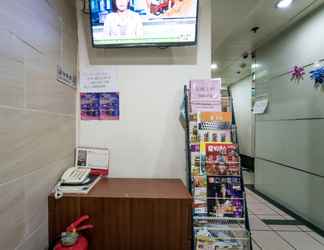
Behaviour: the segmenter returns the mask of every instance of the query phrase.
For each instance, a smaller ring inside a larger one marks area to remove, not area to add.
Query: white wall
[[[185,135],[178,119],[179,115],[179,108],[183,94],[183,86],[191,79],[204,78],[210,78],[211,46],[211,0],[201,0],[198,47],[161,49],[156,48],[128,49],[95,49],[91,48],[88,17],[79,12],[78,21],[79,49],[79,61],[80,71],[91,65],[115,65],[120,93],[121,114],[120,121],[79,121],[78,128],[78,144],[87,146],[108,147],[111,153],[111,177],[168,178],[182,178],[185,182]]]
[[[247,156],[254,157],[254,138],[253,134],[254,120],[254,116],[251,110],[252,106],[252,80],[250,76],[244,79],[231,86],[231,91],[233,102],[235,117],[237,125],[238,138],[240,146],[240,153]]]
[[[324,197],[321,192],[324,188],[324,170],[323,166],[324,158],[323,152],[324,142],[324,135],[323,131],[324,123],[324,91],[313,88],[313,82],[310,78],[309,72],[312,68],[309,64],[324,58],[323,44],[324,40],[324,5],[285,32],[261,48],[257,50],[257,62],[261,67],[257,69],[256,90],[256,96],[267,94],[270,101],[267,113],[256,117],[256,155],[255,174],[256,188],[321,228],[324,229],[324,219],[323,215]],[[306,76],[299,83],[291,82],[289,71],[294,65],[305,66]]]

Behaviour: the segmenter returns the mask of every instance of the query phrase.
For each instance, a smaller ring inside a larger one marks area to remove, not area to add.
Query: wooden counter
[[[102,179],[91,191],[89,194],[84,195],[66,194],[61,200],[55,200],[52,193],[49,197],[49,240],[51,242],[72,222],[81,215],[88,214],[91,218],[90,222],[96,227],[84,234],[88,238],[90,245],[89,250],[187,250],[191,248],[191,211],[192,198],[181,181],[177,179]]]

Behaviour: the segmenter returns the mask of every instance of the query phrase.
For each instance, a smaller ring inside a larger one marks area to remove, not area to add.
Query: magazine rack
[[[235,177],[240,178],[240,185],[242,193],[242,197],[236,199],[239,199],[242,206],[242,215],[233,217],[223,216],[225,213],[219,213],[202,215],[198,215],[193,212],[192,218],[193,224],[192,233],[193,231],[192,250],[200,248],[199,243],[203,242],[202,250],[207,244],[209,249],[248,250],[252,250],[252,243],[248,213],[245,192],[244,183],[241,164],[239,163],[240,170],[238,175]],[[189,102],[189,89],[185,85],[184,90],[185,116],[186,122],[185,127],[186,139],[187,185],[189,190],[197,204],[197,200],[201,199],[201,197],[194,194],[193,171],[192,162],[193,156],[192,149],[199,146],[199,142],[193,141],[190,129],[190,122],[192,117],[190,113]],[[236,125],[233,109],[233,105],[229,91],[227,89],[222,91],[222,98],[228,98],[228,105],[232,114],[232,120],[231,137],[232,143],[238,145]],[[205,164],[204,159],[200,156],[200,164]],[[206,231],[202,237],[198,234],[202,231]],[[207,200],[218,199],[207,196]],[[195,157],[193,161],[197,161]]]

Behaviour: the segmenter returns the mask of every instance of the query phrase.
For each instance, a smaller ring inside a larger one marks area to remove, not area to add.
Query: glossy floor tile
[[[287,250],[291,249],[304,250],[324,250],[324,237],[314,232],[307,226],[297,220],[266,200],[259,196],[250,189],[246,188],[247,203],[249,214],[249,218],[252,235],[252,242],[253,250]]]

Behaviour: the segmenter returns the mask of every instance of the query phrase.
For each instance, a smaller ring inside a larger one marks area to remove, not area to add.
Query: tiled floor
[[[247,204],[249,213],[250,227],[251,225],[253,244],[253,250],[284,250],[288,249],[309,250],[324,250],[324,238],[300,223],[290,216],[256,194],[252,191],[246,188],[247,200]]]

